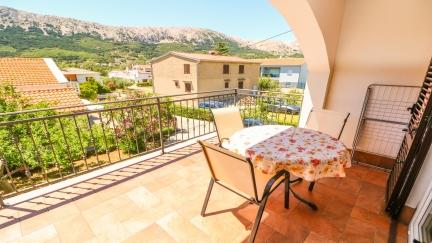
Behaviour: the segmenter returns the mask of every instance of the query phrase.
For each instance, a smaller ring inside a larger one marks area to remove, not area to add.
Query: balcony
[[[134,164],[105,174],[8,207],[0,211],[1,238],[7,242],[32,242],[51,241],[72,242],[153,242],[245,242],[257,210],[255,205],[246,203],[245,200],[226,190],[216,187],[208,208],[208,216],[204,218],[199,215],[209,179],[209,173],[198,145],[194,144],[145,160],[141,160]],[[312,194],[307,192],[307,183],[298,183],[292,187],[303,196],[316,202],[321,210],[313,211],[292,197],[290,210],[283,209],[282,190],[276,191],[270,198],[258,235],[257,242],[322,242],[326,241],[361,242],[406,242],[407,229],[406,225],[394,223],[383,213],[386,173],[381,171],[359,166],[347,170],[348,176],[342,179],[334,178],[320,180]]]
[[[302,96],[297,94],[266,93],[248,90],[225,90],[190,95],[151,98],[101,103],[97,109],[72,112],[64,107],[6,114],[2,115],[0,130],[11,139],[2,144],[2,157],[5,163],[2,178],[2,187],[5,206],[0,211],[0,234],[3,242],[40,242],[50,241],[73,242],[121,242],[245,242],[249,236],[257,207],[234,194],[215,186],[206,216],[201,218],[200,213],[210,175],[202,153],[195,139],[205,139],[216,144],[215,131],[209,109],[236,104],[240,109],[245,126],[268,124],[298,125]],[[384,212],[385,187],[388,174],[381,170],[355,165],[347,171],[347,178],[331,178],[319,180],[315,190],[308,193],[306,181],[293,185],[293,189],[302,196],[315,202],[319,206],[319,211],[313,211],[292,197],[289,210],[283,208],[283,190],[279,189],[271,196],[260,227],[256,242],[320,242],[324,241],[357,242],[405,242],[407,235],[407,226],[392,220]]]

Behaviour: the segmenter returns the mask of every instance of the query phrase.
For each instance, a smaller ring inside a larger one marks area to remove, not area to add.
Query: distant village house
[[[83,83],[83,82],[87,81],[91,78],[95,79],[96,81],[100,81],[101,77],[99,72],[96,72],[88,70],[77,68],[67,68],[62,71],[62,72],[68,81],[75,82]]]
[[[140,82],[147,81],[152,79],[152,74],[151,65],[135,65],[130,69],[126,68],[128,69],[121,71],[112,71],[107,74],[111,78],[115,77],[116,78],[120,78],[125,79],[132,80],[139,83]]]
[[[260,70],[260,76],[270,77],[271,78],[278,81],[280,84],[281,88],[297,88],[304,89],[305,87],[307,76],[307,66],[305,62],[304,58],[275,58],[271,59],[253,59],[256,61],[261,63]]]
[[[192,93],[236,88],[243,89],[251,89],[256,87],[259,76],[259,70],[260,66],[259,62],[232,56],[224,56],[205,54],[198,54],[175,52],[170,52],[162,56],[155,58],[151,61],[153,74],[153,88],[155,93],[163,95],[186,94]]]

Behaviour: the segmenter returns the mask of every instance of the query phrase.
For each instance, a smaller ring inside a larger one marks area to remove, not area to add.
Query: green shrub
[[[93,79],[94,78],[89,78],[88,80],[80,84],[80,87],[81,97],[84,98],[92,100],[96,99],[98,94],[103,94],[110,93],[111,89]]]
[[[213,119],[211,112],[209,109],[200,108],[196,108],[178,105],[174,105],[172,109],[172,113],[176,115],[184,117],[193,119],[197,119],[209,121],[212,121]]]
[[[83,98],[93,100],[97,98],[97,85],[96,87],[92,84],[89,82],[85,82],[80,84],[80,96]]]
[[[137,83],[137,86],[140,87],[150,87],[154,84],[152,84],[152,80],[148,80],[146,81],[145,81]]]
[[[160,146],[159,125],[157,118],[157,110],[155,105],[116,110],[109,112],[101,112],[102,121],[89,123],[87,114],[63,117],[55,119],[47,119],[25,123],[19,123],[9,126],[0,126],[0,158],[5,158],[11,170],[27,168],[31,171],[39,171],[46,170],[55,171],[59,168],[66,174],[70,174],[77,165],[76,161],[85,159],[97,154],[102,154],[119,149],[130,154],[151,150]],[[26,109],[47,108],[46,104],[31,105],[27,100],[16,93],[12,87],[0,88],[0,112],[11,112]],[[161,106],[162,122],[164,140],[168,139],[168,134],[173,134],[175,127],[175,121],[171,102]],[[36,113],[23,113],[11,116],[0,116],[0,122],[25,120],[35,117],[51,117],[59,113],[56,111],[43,111]],[[125,104],[115,104],[111,107],[121,107]]]
[[[134,81],[114,77],[112,78],[107,77],[103,79],[103,84],[111,90],[113,91],[117,89],[123,89],[134,84]]]
[[[276,91],[280,90],[280,86],[278,82],[277,81],[272,79],[268,77],[261,77],[258,82],[258,86],[259,90],[268,91]]]

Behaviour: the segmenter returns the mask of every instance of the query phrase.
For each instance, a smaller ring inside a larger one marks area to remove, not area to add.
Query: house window
[[[225,79],[227,80],[224,80],[224,86],[225,88],[229,88],[229,84],[230,80],[229,79]]]
[[[180,85],[178,80],[174,80],[174,83],[176,88],[180,88]]]
[[[244,74],[244,67],[245,69],[244,65],[239,65],[239,74]]]
[[[186,82],[184,83],[185,85],[185,92],[189,92],[188,93],[192,92],[192,83],[190,82]]]
[[[243,79],[239,79],[238,82],[238,87],[239,89],[243,89],[244,87],[244,80]]]
[[[223,74],[229,74],[229,65],[228,64],[224,64],[223,67]]]
[[[262,71],[262,75],[265,76],[275,78],[279,78],[280,76],[280,68],[278,67],[264,67]]]
[[[184,74],[190,74],[190,64],[184,64]]]

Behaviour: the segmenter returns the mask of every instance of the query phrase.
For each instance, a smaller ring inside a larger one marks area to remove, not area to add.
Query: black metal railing
[[[210,109],[235,105],[239,106],[246,126],[270,124],[279,124],[297,126],[299,118],[302,99],[302,94],[291,94],[234,89],[183,95],[161,96],[77,106],[49,108],[6,113],[0,114],[0,191],[5,197],[9,197],[120,161],[155,151],[164,151],[165,147],[215,132],[212,115]]]

